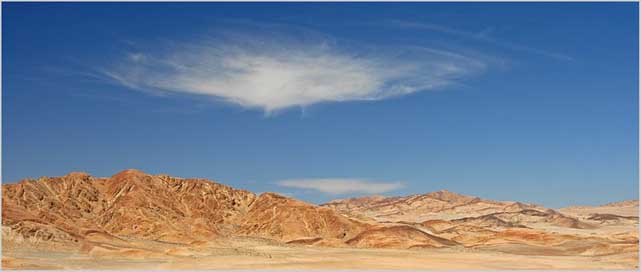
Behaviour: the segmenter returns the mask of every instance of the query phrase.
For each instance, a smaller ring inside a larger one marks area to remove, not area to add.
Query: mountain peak
[[[284,196],[274,192],[264,192],[260,194],[259,197],[271,198],[280,199],[286,199],[289,197]]]
[[[83,178],[90,177],[90,174],[86,173],[87,172],[77,171],[72,171],[74,172],[70,172],[64,177],[79,178]]]
[[[449,202],[474,199],[474,197],[470,196],[468,196],[453,192],[451,192],[445,189],[443,189],[438,191],[425,194],[427,196],[436,199]]]
[[[140,170],[136,169],[127,169],[120,172],[119,172],[112,176],[112,179],[117,179],[131,177],[140,177],[147,176],[148,174]]]
[[[621,201],[617,202],[613,202],[602,205],[600,206],[603,207],[624,207],[635,206],[639,206],[639,200],[637,199],[633,199],[629,200]]]

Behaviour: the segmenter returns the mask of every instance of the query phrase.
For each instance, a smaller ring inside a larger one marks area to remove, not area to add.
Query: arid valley
[[[638,200],[623,201],[596,207],[570,207],[554,210],[539,205],[508,201],[496,201],[458,194],[446,190],[400,197],[374,196],[337,200],[320,205],[315,205],[273,193],[256,194],[207,180],[177,178],[164,175],[150,175],[137,170],[126,170],[107,178],[97,178],[77,171],[61,177],[46,177],[2,185],[2,269],[637,269],[639,256]]]

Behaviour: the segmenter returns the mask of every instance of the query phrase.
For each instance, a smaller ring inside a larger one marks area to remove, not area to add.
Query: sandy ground
[[[324,248],[301,246],[268,245],[244,241],[245,242],[207,244],[195,247],[168,247],[157,246],[153,249],[140,250],[132,247],[113,251],[94,249],[90,252],[82,253],[70,249],[46,250],[28,247],[3,246],[2,269],[9,269],[234,269],[478,269],[537,269],[541,270],[556,269],[638,269],[638,252],[634,252],[604,256],[556,256],[518,255],[486,250],[473,250],[461,248],[404,250],[380,249]]]

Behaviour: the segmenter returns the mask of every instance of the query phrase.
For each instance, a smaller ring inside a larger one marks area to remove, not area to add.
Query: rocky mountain
[[[468,217],[451,220],[454,223],[460,223],[484,227],[499,228],[503,228],[520,227],[524,228],[531,227],[542,224],[557,227],[581,229],[592,229],[596,227],[572,217],[564,215],[553,210],[542,211],[529,209],[523,209],[523,210],[512,212],[500,212],[474,217]]]
[[[3,225],[26,237],[36,237],[44,239],[79,243],[90,237],[120,237],[169,242],[186,243],[198,240],[206,240],[222,236],[244,235],[270,238],[285,241],[307,237],[345,240],[351,238],[365,229],[368,225],[342,216],[332,210],[271,193],[256,195],[248,191],[240,190],[221,184],[202,179],[184,179],[160,175],[154,176],[135,170],[125,170],[109,178],[95,178],[85,173],[73,173],[60,177],[44,177],[37,180],[24,180],[15,184],[3,184],[2,213]]]
[[[359,234],[345,243],[355,246],[371,248],[436,248],[454,246],[458,245],[458,243],[439,237],[409,226],[388,226],[384,227],[378,227],[367,230]]]
[[[547,254],[551,255],[574,254],[612,254],[618,252],[633,252],[638,249],[638,217],[606,214],[591,214],[591,217],[580,218],[538,205],[509,201],[493,201],[442,190],[430,193],[400,197],[390,197],[376,196],[334,200],[320,206],[333,209],[349,218],[368,218],[370,224],[386,226],[371,229],[355,237],[346,243],[370,247],[397,247],[402,246],[407,248],[448,247],[460,246],[472,249],[497,251],[530,255]],[[610,204],[608,208],[634,207],[634,201],[616,205]],[[413,229],[400,235],[398,231]]]
[[[637,199],[633,199],[635,200],[624,200],[626,201],[613,202],[602,205],[602,207],[638,207],[639,205],[639,200]]]
[[[90,254],[120,254],[129,255],[133,252],[149,251],[156,255],[197,254],[203,244],[249,241],[278,245],[299,246],[415,249],[440,248],[461,248],[530,253],[535,252],[572,252],[584,254],[638,250],[638,217],[600,213],[581,218],[536,205],[517,202],[488,200],[446,191],[400,197],[373,196],[332,201],[319,206],[273,193],[256,194],[204,179],[178,178],[165,175],[150,175],[137,170],[126,170],[107,178],[97,178],[85,173],[76,172],[60,177],[46,177],[2,185],[2,217],[3,247],[20,248],[33,244],[62,245]],[[621,204],[607,207],[621,209]]]
[[[272,193],[263,193],[255,200],[239,222],[239,226],[235,233],[244,235],[274,238],[284,241],[289,241],[305,239],[313,239],[331,241],[342,241],[353,237],[369,227],[369,225],[343,216],[328,208],[315,206],[304,202]]]
[[[445,190],[435,192],[399,197],[365,197],[335,200],[321,205],[335,210],[342,214],[353,217],[368,217],[380,222],[419,222],[438,219],[451,220],[466,217],[474,217],[503,212],[517,212],[527,209],[544,211],[549,209],[536,205],[507,201],[496,201],[483,199],[476,197],[463,195]]]
[[[572,206],[559,209],[559,212],[570,215],[582,218],[588,218],[595,214],[606,214],[622,216],[632,216],[638,218],[639,214],[639,200],[625,200],[627,201],[613,202],[598,206]]]

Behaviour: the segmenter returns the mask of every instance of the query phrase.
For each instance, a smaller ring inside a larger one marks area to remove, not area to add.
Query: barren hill
[[[239,227],[236,234],[273,238],[285,241],[305,239],[315,239],[314,243],[324,239],[327,240],[340,241],[349,239],[363,231],[369,227],[369,225],[343,216],[328,208],[315,206],[301,201],[289,198],[272,193],[262,193],[250,207],[248,211],[239,222]]]
[[[623,216],[639,216],[639,200],[625,200],[627,201],[613,202],[598,206],[572,206],[560,209],[559,210],[560,212],[572,215],[579,217],[589,217],[593,214],[609,214]]]
[[[348,239],[365,229],[367,225],[341,216],[332,210],[271,193],[266,193],[258,196],[248,191],[235,189],[225,185],[202,179],[183,179],[160,175],[154,176],[135,170],[125,170],[109,178],[94,178],[85,173],[71,173],[62,177],[46,177],[35,180],[24,180],[16,184],[3,184],[3,226],[8,226],[25,237],[38,236],[45,239],[79,243],[89,236],[99,234],[168,242],[187,243],[198,240],[206,240],[221,236],[243,235],[265,237],[283,241],[307,237],[337,239]]]
[[[488,200],[446,191],[400,197],[373,196],[333,201],[319,206],[272,193],[256,194],[204,179],[171,177],[166,175],[150,175],[137,170],[126,170],[107,178],[95,178],[86,173],[74,172],[61,177],[45,177],[2,186],[2,212],[3,266],[39,268],[43,266],[24,266],[24,262],[33,259],[34,251],[47,259],[52,251],[90,258],[158,259],[211,256],[239,256],[255,258],[269,258],[280,251],[282,256],[295,256],[301,247],[312,247],[322,252],[346,247],[350,250],[388,248],[399,250],[452,250],[444,252],[501,252],[520,255],[555,256],[616,256],[617,260],[625,258],[624,267],[634,266],[638,256],[638,216],[596,213],[580,217],[534,205],[517,202]],[[638,209],[638,202],[625,202],[596,208],[602,210]]]
[[[354,217],[363,216],[373,218],[378,221],[389,221],[420,222],[428,220],[439,219],[451,220],[466,217],[481,216],[499,212],[511,212],[520,211],[525,209],[540,210],[547,210],[546,208],[531,204],[526,204],[518,202],[504,201],[496,201],[483,199],[476,197],[463,195],[445,190],[418,195],[413,195],[402,197],[366,197],[336,200],[320,205],[322,206],[329,207],[343,214]]]
[[[594,214],[590,217],[580,218],[537,205],[510,201],[496,201],[442,190],[437,192],[401,197],[387,197],[377,196],[335,200],[321,205],[333,209],[350,218],[370,218],[372,222],[401,229],[402,226],[410,227],[432,236],[470,248],[527,254],[562,254],[567,251],[573,254],[592,254],[590,252],[631,252],[638,248],[638,233],[635,229],[638,225],[638,218],[605,214]],[[424,237],[415,239],[410,242],[405,241],[390,229],[378,228],[363,233],[347,243],[365,245],[373,247],[397,246],[401,245],[412,247],[420,246],[418,241],[423,241],[424,247],[453,246],[447,243],[439,244]],[[609,204],[608,209],[634,206],[634,202],[615,204]],[[630,244],[610,245],[615,240],[623,240]],[[413,232],[402,237],[418,237],[421,232]],[[592,247],[601,248],[596,251],[591,251]]]

